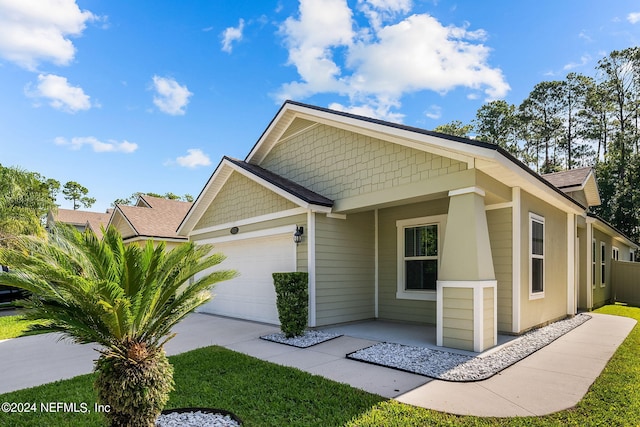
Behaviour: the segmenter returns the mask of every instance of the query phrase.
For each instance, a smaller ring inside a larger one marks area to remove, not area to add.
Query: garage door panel
[[[219,283],[212,289],[213,299],[199,309],[199,311],[275,324],[279,324],[276,303],[276,296],[272,276],[273,272],[295,271],[296,267],[295,254],[295,247],[290,234],[254,239],[248,239],[235,242],[217,243],[214,248],[214,252],[222,252],[227,258],[213,270],[232,269],[238,272],[239,276],[231,280]]]

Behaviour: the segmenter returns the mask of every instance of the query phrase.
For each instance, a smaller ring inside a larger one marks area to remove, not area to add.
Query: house
[[[102,238],[102,232],[101,228],[108,223],[112,213],[112,208],[103,213],[78,210],[72,210],[59,208],[54,211],[50,210],[47,216],[47,229],[51,228],[55,222],[70,224],[83,233],[87,229],[92,230],[98,238]]]
[[[603,285],[591,286],[600,279],[600,269],[594,275],[590,266],[600,263],[600,254],[587,250],[591,239],[622,256],[639,247],[600,219],[587,214],[589,205],[600,203],[592,172],[584,170],[581,175],[539,176],[499,146],[295,102],[287,100],[243,161],[224,156],[179,227],[178,234],[200,243],[211,243],[228,257],[220,267],[237,269],[241,276],[216,286],[216,297],[200,311],[278,324],[271,273],[279,271],[305,271],[309,273],[309,326],[314,327],[376,318],[437,326],[437,345],[483,352],[496,344],[498,331],[514,334],[575,314],[579,307],[592,308],[608,295],[606,253]]]
[[[192,205],[192,203],[155,197],[147,195],[140,195],[134,206],[122,205],[116,205],[107,226],[113,226],[122,234],[124,244],[134,243],[143,246],[147,241],[152,240],[157,242],[164,241],[169,249],[188,240],[185,236],[181,236],[176,233],[176,229]]]

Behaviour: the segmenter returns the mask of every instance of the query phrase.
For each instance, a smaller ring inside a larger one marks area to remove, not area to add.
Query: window
[[[591,260],[592,258],[592,288],[594,288],[595,290],[596,282],[596,240],[592,238]]]
[[[600,242],[600,285],[601,287],[605,287],[605,283],[606,257],[606,246],[604,242]]]
[[[398,275],[397,298],[410,299],[435,300],[435,294],[437,287],[437,282],[443,231],[445,226],[446,214],[437,216],[396,221],[398,235]]]
[[[538,298],[544,296],[544,268],[545,258],[544,254],[545,250],[545,223],[543,217],[530,213],[529,218],[530,244],[529,246],[530,250],[530,298]]]
[[[405,249],[404,253],[405,271],[405,290],[436,290],[436,286],[438,262],[438,224],[431,224],[422,226],[412,227],[405,228]]]
[[[612,259],[618,261],[619,259],[619,250],[616,246],[612,247]]]

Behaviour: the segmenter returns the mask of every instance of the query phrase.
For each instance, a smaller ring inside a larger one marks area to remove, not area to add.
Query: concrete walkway
[[[409,404],[457,414],[469,414],[481,416],[514,416],[541,415],[572,407],[582,398],[620,344],[626,337],[636,323],[633,319],[591,313],[593,318],[546,347],[488,380],[471,383],[454,383],[432,380],[426,377],[346,359],[347,353],[375,344],[374,340],[345,336],[305,349],[260,340],[259,336],[277,332],[274,326],[201,314],[193,314],[176,327],[177,336],[167,344],[167,353],[171,355],[198,348],[215,344],[268,361],[296,368]],[[0,394],[90,372],[98,355],[91,345],[77,345],[62,341],[52,334],[47,334],[0,341]]]

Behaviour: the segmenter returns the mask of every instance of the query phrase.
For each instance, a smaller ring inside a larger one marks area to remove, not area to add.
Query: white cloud
[[[89,96],[85,94],[81,87],[70,85],[65,77],[49,74],[40,74],[38,77],[38,84],[34,91],[29,84],[25,89],[25,93],[30,97],[43,98],[47,98],[52,107],[65,112],[74,113],[81,110],[87,110],[91,108],[92,104]]]
[[[198,149],[188,149],[187,152],[188,154],[185,156],[179,156],[176,160],[177,164],[183,167],[194,168],[201,166],[207,166],[211,164],[209,156],[205,154],[202,150]]]
[[[228,53],[232,53],[233,44],[234,42],[242,40],[243,34],[244,24],[244,20],[240,18],[239,22],[238,27],[229,27],[224,30],[222,34],[222,50]]]
[[[165,77],[153,76],[153,88],[156,92],[153,101],[156,106],[163,112],[172,115],[184,115],[186,106],[189,102],[189,98],[193,95],[188,89],[186,85],[183,86],[178,83],[174,79]]]
[[[398,14],[411,12],[412,6],[412,0],[358,0],[358,7],[364,14],[375,29],[379,29],[385,21],[393,20]]]
[[[435,105],[431,105],[428,110],[424,113],[426,117],[432,119],[436,120],[441,118],[442,114],[442,108],[439,106]]]
[[[634,12],[628,14],[627,19],[631,24],[635,24],[639,22],[640,22],[640,12]]]
[[[69,37],[81,35],[88,21],[99,19],[89,11],[81,10],[74,0],[0,0],[0,56],[30,70],[35,70],[38,64],[43,61],[50,61],[58,65],[67,65],[75,57],[75,48]]]
[[[586,54],[582,55],[579,62],[574,62],[566,64],[563,68],[563,70],[567,71],[576,68],[584,66],[591,60],[591,56]]]
[[[462,26],[445,26],[429,14],[414,14],[404,18],[411,10],[411,2],[407,0],[359,0],[358,9],[368,20],[370,27],[359,25],[356,33],[353,12],[344,0],[301,0],[298,17],[289,17],[280,28],[289,52],[289,64],[296,66],[300,79],[282,85],[278,94],[279,100],[290,98],[305,98],[318,93],[335,93],[348,96],[352,106],[335,105],[348,110],[366,108],[378,117],[399,117],[391,109],[400,107],[402,97],[406,94],[426,90],[445,93],[458,87],[466,87],[476,92],[472,97],[483,93],[486,100],[503,98],[510,89],[501,70],[488,64],[490,48],[483,44],[488,35],[483,29],[470,30],[468,23]],[[344,55],[344,61],[339,61],[339,54]]]
[[[58,137],[54,139],[56,145],[68,146],[74,150],[78,150],[87,145],[91,147],[94,152],[102,153],[103,152],[116,152],[131,153],[137,150],[138,146],[137,144],[124,140],[120,142],[113,140],[108,140],[108,142],[103,142],[92,136],[87,137],[74,137],[69,140],[63,137]]]
[[[347,88],[340,80],[340,69],[334,61],[331,48],[349,45],[354,35],[352,28],[352,13],[344,0],[301,0],[299,10],[299,19],[288,17],[279,29],[285,38],[285,42],[289,51],[289,64],[295,66],[302,81],[284,84],[280,94],[280,98],[302,98],[318,92],[345,92]]]

